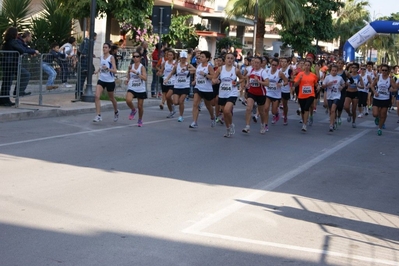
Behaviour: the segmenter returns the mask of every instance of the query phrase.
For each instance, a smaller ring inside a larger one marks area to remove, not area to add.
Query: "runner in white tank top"
[[[218,104],[221,106],[227,131],[224,137],[230,138],[235,132],[235,127],[233,123],[233,114],[232,116],[233,107],[239,95],[238,83],[244,81],[245,77],[241,74],[240,70],[233,65],[235,57],[233,53],[227,53],[225,56],[225,65],[218,68],[215,74],[214,82],[220,82]],[[236,79],[239,78],[239,81]]]
[[[126,96],[126,103],[131,111],[129,116],[129,120],[133,120],[137,112],[134,106],[133,102],[133,98],[137,98],[137,105],[139,112],[138,127],[142,127],[143,123],[142,119],[144,111],[143,108],[144,101],[147,97],[147,93],[145,83],[147,79],[147,75],[145,67],[140,63],[142,57],[139,52],[133,52],[132,59],[133,57],[133,63],[129,67],[127,74],[127,79],[125,82],[128,86]]]
[[[287,120],[288,112],[288,101],[290,100],[291,96],[291,88],[290,84],[293,71],[289,65],[288,59],[286,58],[280,58],[280,64],[281,68],[280,70],[284,75],[287,79],[288,83],[284,86],[282,86],[281,91],[282,95],[281,96],[282,105],[283,109],[283,120],[284,120],[283,124],[286,125],[288,124],[288,118]]]
[[[166,101],[169,112],[170,112],[167,118],[171,118],[175,115],[175,111],[173,107],[172,97],[174,84],[174,77],[173,77],[166,81],[165,79],[167,78],[172,71],[175,65],[175,53],[171,50],[170,50],[166,52],[166,58],[167,60],[162,64],[162,68],[161,72],[163,73],[163,83],[161,86],[163,97]]]
[[[93,120],[93,122],[98,122],[102,121],[101,110],[100,97],[104,89],[107,89],[108,96],[113,105],[114,109],[114,121],[116,122],[119,117],[119,112],[117,108],[117,103],[114,96],[115,84],[115,73],[117,72],[116,65],[114,57],[110,53],[111,47],[109,43],[103,43],[103,55],[101,58],[101,63],[100,67],[98,71],[94,72],[95,74],[100,73],[100,76],[98,80],[96,88],[95,101],[95,106],[97,115]]]

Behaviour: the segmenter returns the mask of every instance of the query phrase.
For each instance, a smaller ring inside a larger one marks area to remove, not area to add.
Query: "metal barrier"
[[[21,77],[22,79],[22,85],[26,87],[25,84],[29,81],[29,77],[27,74],[26,70],[23,70],[23,75],[21,75],[22,70],[21,65],[21,57],[18,51],[0,51],[0,55],[1,69],[0,69],[2,84],[1,82],[0,101],[1,105],[11,106],[12,101],[9,98],[19,93],[21,85]],[[11,90],[14,80],[16,80],[14,90]],[[15,105],[18,106],[18,96],[16,99]],[[10,95],[11,91],[13,93]]]

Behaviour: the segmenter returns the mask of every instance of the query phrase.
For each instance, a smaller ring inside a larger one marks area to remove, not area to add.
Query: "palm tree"
[[[276,20],[284,26],[290,26],[299,23],[303,23],[303,14],[301,0],[233,0],[229,0],[226,7],[226,13],[230,16],[245,16],[254,18],[256,3],[259,1],[258,6],[258,13],[257,24],[256,41],[255,45],[256,49],[256,53],[263,54],[263,42],[265,31],[266,19],[272,19]]]
[[[17,27],[21,31],[28,28],[29,24],[28,20],[31,14],[30,8],[31,0],[3,0],[3,4],[0,16],[0,30],[2,34],[9,26]]]
[[[341,8],[337,14],[338,18],[334,22],[334,30],[339,38],[340,42],[339,50],[341,55],[342,53],[344,44],[348,39],[365,26],[365,22],[370,21],[370,16],[369,12],[366,8],[370,3],[366,0],[346,0],[343,8]]]

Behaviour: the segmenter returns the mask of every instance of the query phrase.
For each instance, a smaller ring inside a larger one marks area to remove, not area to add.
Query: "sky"
[[[368,0],[370,6],[368,9],[370,13],[371,19],[374,20],[379,17],[384,16],[388,16],[392,13],[396,13],[399,12],[399,5],[398,0]]]

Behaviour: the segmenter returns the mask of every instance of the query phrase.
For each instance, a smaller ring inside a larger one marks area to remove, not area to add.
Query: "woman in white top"
[[[140,62],[142,57],[139,52],[134,52],[132,56],[134,62],[129,66],[127,74],[127,79],[125,82],[128,86],[126,96],[126,103],[131,110],[129,117],[129,120],[132,120],[137,112],[134,106],[133,102],[133,98],[137,98],[137,102],[139,113],[138,123],[138,127],[142,127],[143,123],[142,121],[143,115],[143,105],[144,101],[147,97],[145,82],[147,79],[147,75],[145,67]]]
[[[175,112],[174,108],[172,105],[172,97],[174,85],[174,78],[173,76],[169,79],[166,82],[166,79],[175,67],[175,56],[174,51],[170,50],[166,52],[166,58],[165,62],[163,62],[161,67],[161,71],[163,78],[164,78],[163,83],[161,86],[163,97],[165,97],[166,102],[170,113],[167,117],[167,118],[171,118],[174,116]]]
[[[377,75],[374,80],[372,86],[371,84],[371,89],[374,94],[373,101],[373,107],[372,112],[375,119],[375,123],[378,127],[377,135],[382,135],[382,129],[384,125],[387,115],[387,111],[391,102],[390,98],[391,92],[397,91],[397,85],[394,81],[392,77],[389,76],[390,71],[390,67],[385,64],[381,64],[381,75]]]
[[[234,62],[235,58],[233,53],[227,53],[225,56],[225,65],[218,68],[215,74],[214,83],[220,83],[219,90],[219,94],[218,103],[222,109],[224,120],[227,130],[226,134],[223,136],[228,138],[232,136],[235,132],[235,127],[232,122],[233,118],[232,111],[238,96],[239,96],[239,89],[238,84],[244,81],[245,77],[241,73],[240,69],[234,66]],[[237,78],[240,78],[239,82],[237,82]]]
[[[195,73],[195,78],[193,82],[194,88],[194,96],[192,113],[193,117],[193,121],[189,127],[192,128],[196,128],[198,127],[197,123],[199,112],[198,106],[203,98],[204,99],[205,105],[209,112],[211,120],[211,126],[214,127],[216,123],[214,112],[211,103],[214,97],[212,85],[212,80],[214,77],[214,69],[209,63],[211,56],[210,52],[206,51],[202,51],[200,54],[199,61]]]
[[[93,120],[93,122],[98,122],[102,121],[101,110],[100,97],[104,89],[107,89],[108,94],[109,98],[113,105],[114,109],[114,121],[116,122],[119,116],[119,112],[117,108],[117,102],[114,97],[115,83],[115,74],[117,71],[114,57],[110,53],[111,47],[109,43],[103,43],[103,56],[101,56],[100,68],[94,74],[100,73],[96,88],[95,101],[95,105],[97,116]]]
[[[175,65],[171,73],[164,79],[167,84],[171,78],[174,78],[174,85],[172,98],[174,106],[179,106],[179,115],[178,122],[183,122],[184,104],[186,97],[190,92],[190,71],[194,73],[195,69],[192,65],[187,62],[187,52],[180,52],[180,59],[179,63],[175,64]]]

